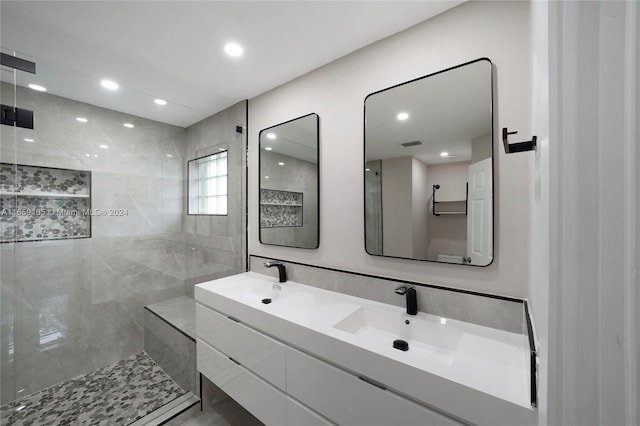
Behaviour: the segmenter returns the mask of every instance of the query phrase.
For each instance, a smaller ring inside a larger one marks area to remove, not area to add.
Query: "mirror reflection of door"
[[[491,176],[491,157],[483,160],[470,164],[468,178],[469,185],[468,198],[467,239],[467,250],[468,264],[480,266],[490,264],[493,256],[490,236],[492,233],[492,201],[493,203]]]
[[[493,206],[492,157],[493,135],[491,65],[488,59],[481,59],[371,94],[365,99],[365,247],[367,252],[374,255],[482,266],[490,264],[493,259]]]

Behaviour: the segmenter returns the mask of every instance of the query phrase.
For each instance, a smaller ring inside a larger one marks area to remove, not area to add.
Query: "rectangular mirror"
[[[259,219],[259,239],[262,244],[266,244],[310,249],[319,248],[319,119],[317,114],[309,114],[263,130],[259,134]]]
[[[488,266],[493,260],[493,140],[492,87],[492,63],[483,58],[370,94],[365,100],[365,127],[364,131],[365,157],[364,171],[365,191],[365,247],[368,254],[383,256],[479,266]]]

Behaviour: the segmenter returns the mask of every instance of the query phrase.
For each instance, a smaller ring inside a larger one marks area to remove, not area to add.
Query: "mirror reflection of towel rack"
[[[465,200],[436,201],[436,191],[441,188],[439,184],[433,185],[432,202],[432,211],[433,215],[437,216],[444,215],[467,215],[468,207],[468,182],[466,183]],[[444,210],[438,210],[437,206],[449,206],[449,209],[445,208]],[[462,202],[464,205],[464,211],[455,208],[457,207],[461,207]]]

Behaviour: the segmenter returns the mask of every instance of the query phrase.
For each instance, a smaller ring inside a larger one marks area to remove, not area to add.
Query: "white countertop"
[[[395,391],[420,401],[431,407],[468,422],[491,425],[530,425],[536,423],[536,411],[531,408],[529,392],[530,387],[529,352],[527,336],[427,314],[407,315],[402,308],[289,281],[280,285],[274,277],[248,272],[196,285],[195,297],[198,302],[312,354],[384,384]],[[392,348],[394,339],[403,339],[410,344],[407,352]],[[265,297],[273,300],[268,305],[261,302]]]

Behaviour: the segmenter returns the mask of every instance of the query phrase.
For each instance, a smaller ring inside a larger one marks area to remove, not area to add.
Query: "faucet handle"
[[[397,288],[396,287],[395,292],[396,294],[403,295],[408,291],[408,287],[406,286],[401,286]]]

